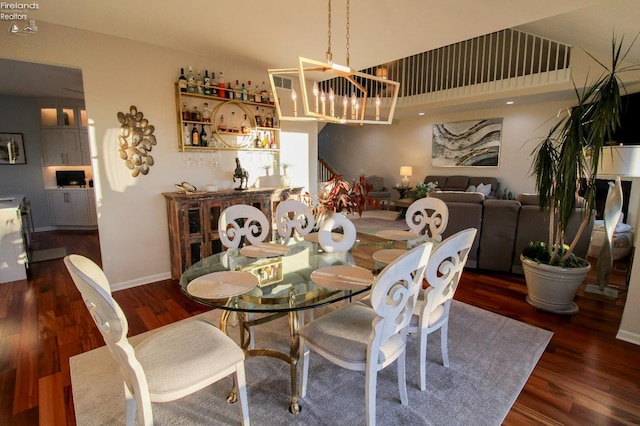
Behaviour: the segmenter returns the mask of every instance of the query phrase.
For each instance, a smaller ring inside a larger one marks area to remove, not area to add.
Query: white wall
[[[226,78],[257,81],[267,80],[266,69],[253,67],[228,57],[222,58],[212,51],[204,57],[116,38],[39,22],[39,34],[27,37],[0,37],[0,56],[13,59],[82,69],[87,114],[93,124],[90,129],[97,200],[100,238],[104,270],[115,289],[169,278],[170,264],[166,209],[162,192],[175,191],[174,183],[188,181],[200,188],[211,182],[223,188],[232,186],[235,152],[224,152],[220,155],[221,163],[217,168],[190,167],[187,163],[188,154],[177,152],[177,122],[174,86],[181,67],[207,68],[218,72],[223,70]],[[118,155],[117,140],[120,124],[117,119],[117,113],[126,111],[134,104],[154,126],[158,144],[151,153],[155,161],[148,175],[133,178]],[[316,156],[314,134],[311,155]]]
[[[529,105],[507,105],[503,108],[479,110],[447,114],[431,115],[399,120],[390,126],[375,126],[353,127],[331,124],[326,125],[319,135],[319,154],[331,165],[350,179],[362,172],[384,176],[387,188],[398,184],[402,178],[399,174],[401,164],[413,166],[413,175],[410,180],[412,186],[422,181],[426,175],[450,175],[454,174],[497,177],[501,184],[501,189],[507,188],[515,194],[526,192],[535,192],[534,182],[530,176],[531,153],[541,137],[546,134],[550,126],[550,121],[561,108],[566,108],[569,104],[561,102],[549,102]],[[439,123],[503,117],[503,124],[499,167],[435,167],[431,166],[433,125]]]

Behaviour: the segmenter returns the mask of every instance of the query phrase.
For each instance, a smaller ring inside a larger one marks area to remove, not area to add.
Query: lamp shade
[[[640,177],[640,145],[636,146],[630,146],[621,145],[617,146],[610,146],[604,147],[600,157],[600,162],[598,175],[626,176],[627,177]]]
[[[401,166],[400,171],[400,175],[403,176],[412,176],[412,166]]]

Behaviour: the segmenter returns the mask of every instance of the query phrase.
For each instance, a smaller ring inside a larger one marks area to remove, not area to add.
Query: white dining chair
[[[449,213],[448,208],[445,202],[437,198],[431,197],[425,197],[415,201],[407,208],[405,220],[410,230],[420,235],[426,234],[432,239],[438,242],[442,240],[442,234],[445,230],[447,226]]]
[[[365,371],[365,400],[367,425],[376,425],[376,396],[377,372],[396,361],[398,370],[397,375],[401,404],[408,405],[405,371],[406,330],[413,312],[433,243],[428,242],[412,249],[389,265],[378,275],[372,286],[372,308],[360,303],[351,303],[310,322],[300,329],[300,348],[303,367],[301,389],[301,397],[306,397],[309,368],[309,352],[313,351],[337,365],[350,370]]]
[[[425,278],[428,284],[427,288],[422,290],[417,303],[408,329],[409,333],[418,333],[418,365],[421,390],[426,390],[427,338],[430,333],[440,330],[442,359],[444,367],[449,367],[448,346],[448,323],[451,304],[477,231],[477,228],[468,228],[450,236],[436,246],[431,255],[425,271]]]
[[[227,248],[240,248],[243,243],[256,244],[262,242],[269,236],[270,228],[269,221],[263,212],[257,208],[252,206],[239,204],[228,207],[221,212],[218,223],[218,229],[221,242]]]
[[[305,203],[295,200],[290,200],[281,201],[276,208],[276,224],[278,235],[282,238],[286,240],[290,239],[296,232],[300,237],[308,234],[315,228],[315,219],[311,208]]]
[[[357,233],[355,226],[352,221],[345,216],[339,213],[332,214],[323,221],[318,232],[318,241],[320,245],[325,252],[344,251],[350,250],[353,246],[355,244]],[[338,229],[342,229],[342,234],[332,232]]]
[[[202,389],[232,374],[235,378],[243,424],[249,425],[249,416],[244,365],[244,353],[236,343],[211,323],[201,318],[193,318],[182,320],[159,329],[133,347],[127,338],[128,322],[121,308],[112,296],[109,283],[101,268],[88,258],[74,254],[65,257],[64,262],[94,321],[119,367],[118,372],[122,375],[126,401],[126,424],[153,425],[152,402],[165,402],[179,399]]]

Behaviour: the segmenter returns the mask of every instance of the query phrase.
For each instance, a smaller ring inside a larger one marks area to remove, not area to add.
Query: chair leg
[[[398,365],[397,367],[398,383],[399,390],[401,402],[402,405],[408,405],[408,398],[406,382],[406,348],[400,356],[396,361]]]
[[[449,367],[448,344],[448,317],[447,320],[442,326],[440,330],[441,338],[441,349],[442,353],[443,365],[448,368]]]
[[[376,398],[377,376],[377,365],[372,362],[373,365],[367,365],[365,380],[365,390],[366,412],[366,422],[367,426],[375,426],[376,422]],[[369,358],[366,364],[370,363]]]
[[[427,361],[426,359],[427,349],[427,345],[428,333],[421,328],[420,328],[418,332],[419,345],[418,356],[418,362],[420,386],[420,390],[423,391],[426,389],[426,365]]]
[[[242,424],[245,426],[250,426],[248,404],[248,400],[246,386],[246,382],[244,366],[244,360],[236,365],[236,370],[235,375],[238,398],[239,399],[242,417]]]

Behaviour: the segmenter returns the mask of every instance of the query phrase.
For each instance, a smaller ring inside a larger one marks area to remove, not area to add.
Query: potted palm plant
[[[533,151],[532,175],[534,175],[541,208],[549,213],[550,219],[549,239],[545,242],[533,242],[524,251],[521,256],[528,292],[527,301],[538,308],[558,313],[575,313],[579,309],[573,301],[578,288],[590,269],[589,262],[576,256],[573,252],[577,241],[591,219],[595,206],[595,182],[602,153],[620,122],[621,100],[621,91],[624,87],[619,73],[638,69],[638,66],[623,66],[623,62],[630,48],[622,52],[623,39],[618,43],[613,37],[611,64],[607,66],[589,54],[605,70],[601,76],[581,89],[574,87],[578,103],[563,114]],[[566,232],[576,208],[581,203],[584,212],[580,226],[572,241],[565,241]],[[578,197],[580,191],[584,198]]]

